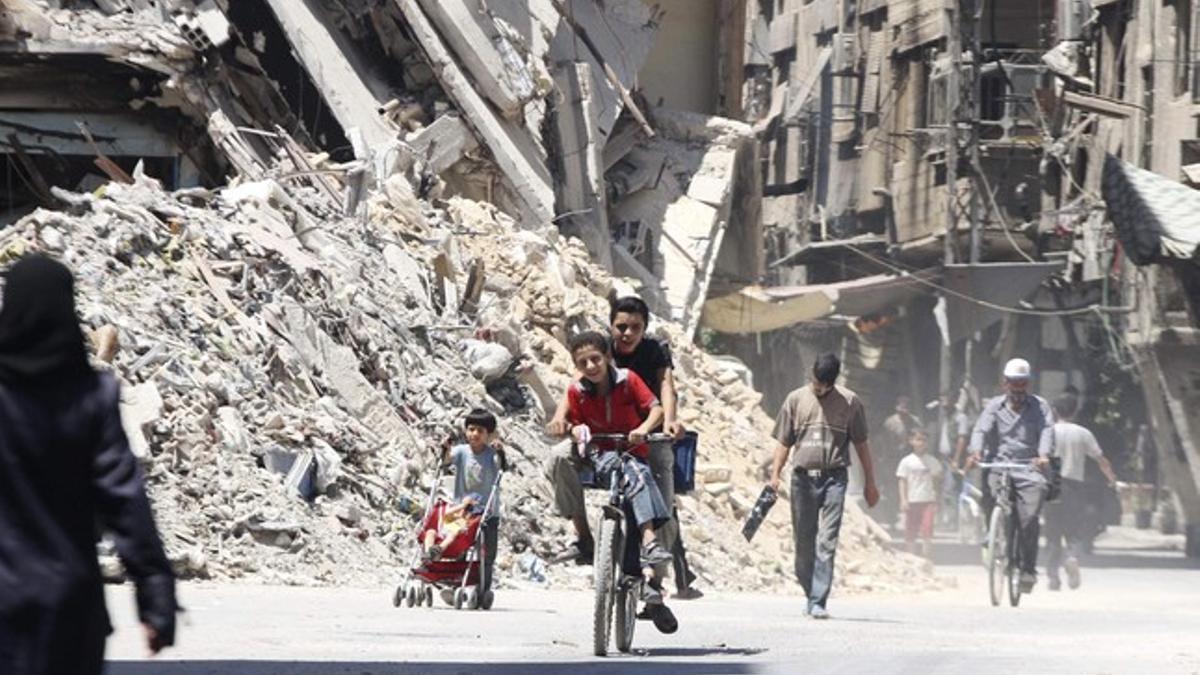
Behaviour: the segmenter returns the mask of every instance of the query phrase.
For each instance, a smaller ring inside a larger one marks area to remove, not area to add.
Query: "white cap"
[[[1019,358],[1015,358],[1008,361],[1005,366],[1003,372],[1003,376],[1007,379],[1029,379],[1031,372],[1031,366],[1027,360]]]

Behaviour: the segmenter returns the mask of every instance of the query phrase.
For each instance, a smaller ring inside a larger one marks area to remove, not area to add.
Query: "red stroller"
[[[486,572],[487,549],[483,523],[495,515],[500,484],[503,473],[502,468],[497,475],[488,499],[481,512],[468,514],[466,526],[455,534],[449,542],[443,542],[437,557],[421,564],[422,545],[418,547],[410,564],[409,576],[394,590],[393,605],[399,608],[402,603],[409,607],[433,604],[434,588],[453,589],[453,606],[457,609],[467,608],[489,610],[494,603],[494,592],[490,589],[483,591],[483,576]],[[433,482],[421,527],[415,538],[423,544],[427,531],[439,532],[448,503],[443,499],[436,497],[438,481],[441,472],[440,468]]]

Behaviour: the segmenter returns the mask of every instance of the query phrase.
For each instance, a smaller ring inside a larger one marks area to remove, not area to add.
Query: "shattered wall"
[[[108,0],[65,10],[29,2],[19,30],[59,18],[70,27],[101,25],[129,61],[165,76],[157,105],[177,109],[212,147],[206,186],[177,189],[148,160],[98,185],[47,185],[51,201],[0,232],[0,259],[6,262],[34,249],[60,257],[78,272],[81,317],[96,341],[98,366],[112,368],[123,384],[123,414],[133,447],[142,461],[170,555],[184,577],[306,584],[388,583],[411,556],[417,517],[434,470],[433,455],[469,409],[481,405],[497,412],[513,468],[504,485],[507,512],[500,560],[501,584],[521,579],[571,586],[587,585],[590,571],[546,568],[543,560],[568,539],[567,524],[554,517],[542,468],[550,449],[539,428],[571,376],[566,335],[607,322],[607,295],[625,282],[610,275],[597,252],[559,234],[564,184],[592,187],[596,209],[622,214],[617,185],[662,211],[641,219],[652,236],[646,262],[670,273],[638,280],[670,299],[654,326],[676,351],[684,422],[701,433],[699,490],[679,501],[683,528],[703,583],[741,589],[791,586],[780,552],[789,553],[786,516],[779,511],[749,547],[737,532],[761,483],[771,444],[759,394],[690,341],[714,268],[742,273],[759,266],[754,138],[741,122],[645,107],[634,88],[638,65],[650,48],[657,16],[641,2],[478,2],[292,3],[264,0],[280,30],[220,5]],[[844,528],[839,585],[862,590],[936,585],[916,559],[887,551],[887,535],[852,505]],[[589,148],[587,163],[564,162],[559,130],[573,127]],[[594,98],[568,98],[554,85],[568,64]],[[308,82],[285,88],[271,74],[304,69]],[[90,27],[86,36],[64,35],[52,48],[70,49],[95,38]],[[155,15],[166,44],[137,29]],[[301,91],[319,91],[321,106],[300,105]],[[625,161],[643,183],[612,170]],[[661,157],[654,172],[633,155]],[[29,49],[22,32],[7,54]],[[341,135],[322,131],[332,118]],[[723,238],[738,241],[723,257]]]

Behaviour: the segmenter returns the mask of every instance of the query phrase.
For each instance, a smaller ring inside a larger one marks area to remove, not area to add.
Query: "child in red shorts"
[[[908,438],[910,453],[901,460],[896,473],[899,483],[900,506],[905,515],[905,528],[906,548],[909,553],[915,553],[916,538],[921,537],[921,556],[929,558],[935,517],[943,468],[940,462],[927,454],[927,436],[923,430],[916,428],[911,431]]]

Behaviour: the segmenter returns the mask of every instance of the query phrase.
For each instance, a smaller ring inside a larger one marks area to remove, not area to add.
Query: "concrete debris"
[[[471,374],[486,384],[491,384],[506,374],[513,361],[513,357],[507,348],[500,344],[471,339],[466,339],[459,345],[469,365]]]
[[[41,196],[60,210],[39,207],[0,231],[0,264],[37,249],[54,255],[76,270],[82,320],[95,335],[96,361],[122,379],[126,434],[143,464],[165,541],[182,576],[275,583],[369,585],[392,583],[417,545],[414,534],[442,444],[472,407],[496,411],[509,460],[498,581],[524,579],[553,586],[585,587],[591,574],[546,564],[570,538],[569,524],[554,516],[542,470],[552,443],[540,429],[572,377],[567,335],[607,324],[609,294],[632,285],[612,272],[632,277],[656,310],[655,330],[675,351],[683,423],[700,433],[700,488],[678,501],[689,558],[704,587],[790,590],[791,541],[786,509],[776,510],[750,546],[740,537],[740,523],[761,486],[773,443],[759,393],[692,340],[712,277],[722,267],[750,275],[762,267],[722,240],[758,241],[760,219],[741,197],[756,193],[757,149],[749,126],[721,118],[644,108],[632,94],[660,18],[640,0],[495,2],[398,0],[328,17],[331,3],[267,1],[279,31],[244,35],[246,20],[235,3],[171,3],[184,22],[164,21],[168,13],[109,0],[93,11],[34,10],[16,15],[30,51],[84,46],[108,60],[165,76],[128,117],[151,97],[189,115],[188,132],[206,138],[213,159],[206,183],[152,179],[184,167],[182,155],[127,171],[113,162],[108,181],[83,194],[57,185]],[[911,558],[886,551],[873,521],[851,506],[843,524],[838,583],[847,588],[914,588],[937,583]],[[267,70],[306,71],[326,123],[305,131]],[[70,142],[107,144],[86,157],[90,164],[139,127],[123,117],[99,135]],[[565,206],[591,212],[572,238],[561,233]],[[366,66],[379,51],[400,64],[391,75]],[[342,157],[310,151],[338,144]],[[542,140],[543,130],[563,135],[558,145]],[[554,157],[569,142],[577,158]],[[369,36],[380,41],[369,53],[359,47]],[[213,51],[223,35],[237,44]]]
[[[135,456],[146,459],[150,454],[150,446],[146,434],[146,427],[159,421],[163,413],[164,403],[155,384],[151,381],[143,384],[125,389],[122,393],[122,399],[120,405],[123,426]]]

